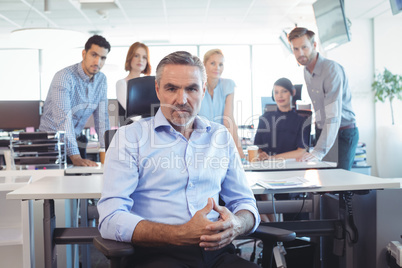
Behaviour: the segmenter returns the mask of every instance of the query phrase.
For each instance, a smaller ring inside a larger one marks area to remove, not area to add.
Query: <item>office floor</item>
[[[109,262],[106,257],[102,254],[92,245],[90,246],[91,250],[91,268],[108,268],[109,266]],[[250,259],[250,256],[253,250],[254,242],[252,241],[248,243],[240,246],[241,250],[241,257],[242,257],[248,260]],[[261,248],[257,247],[256,254],[255,262],[257,262],[257,260],[258,256],[261,251]],[[236,240],[234,243],[235,245],[244,242],[246,242],[242,240]]]

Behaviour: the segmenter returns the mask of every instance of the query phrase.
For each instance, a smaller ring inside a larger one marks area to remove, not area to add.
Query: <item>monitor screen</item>
[[[0,129],[7,131],[17,130],[24,129],[24,130],[28,127],[33,127],[35,130],[39,128],[40,120],[41,110],[43,106],[43,101],[36,100],[38,101],[0,101]]]
[[[156,112],[160,105],[159,99],[157,97],[155,89],[155,76],[145,76],[143,77],[135,78],[128,81],[127,86],[127,97],[126,114],[126,118],[131,118],[135,116],[140,116],[145,117],[154,116]]]
[[[343,0],[317,0],[313,5],[314,12],[316,20],[318,31],[318,35],[322,46],[325,50],[329,50],[350,41],[350,37],[349,28],[345,16],[344,9]]]
[[[390,0],[391,10],[392,8],[392,14],[395,15],[401,12],[402,10],[402,0]]]
[[[277,110],[277,106],[275,101],[274,101],[272,97],[261,97],[262,113],[263,115],[266,112],[271,111],[275,111]]]

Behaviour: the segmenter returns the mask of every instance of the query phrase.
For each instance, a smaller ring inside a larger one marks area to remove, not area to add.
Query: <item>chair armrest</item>
[[[88,244],[92,243],[94,237],[99,236],[99,232],[97,228],[93,227],[82,227],[78,228],[55,228],[54,230],[53,237],[55,244]]]
[[[132,244],[130,243],[122,242],[114,241],[116,240],[105,239],[100,236],[96,236],[93,240],[93,243],[96,248],[108,258],[118,258],[131,255],[134,253],[134,248]]]
[[[263,241],[283,242],[295,240],[296,236],[295,232],[284,229],[267,226],[260,225],[256,230],[255,232],[249,235],[249,236],[257,238]]]

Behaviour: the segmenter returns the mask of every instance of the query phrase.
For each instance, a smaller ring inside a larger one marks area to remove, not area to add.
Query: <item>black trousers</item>
[[[235,248],[233,244],[231,244],[220,250],[214,251],[206,251],[197,246],[176,246],[154,247],[135,247],[135,254],[123,260],[123,267],[130,268],[199,268],[255,268],[259,267],[258,265],[241,258],[235,254]]]

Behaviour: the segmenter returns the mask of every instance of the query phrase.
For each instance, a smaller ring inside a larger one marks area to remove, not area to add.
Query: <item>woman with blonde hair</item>
[[[203,99],[199,115],[205,117],[209,120],[225,125],[231,134],[236,144],[240,157],[244,159],[245,157],[237,132],[238,128],[234,119],[234,90],[236,86],[233,80],[229,79],[221,78],[222,73],[224,69],[224,55],[220,49],[212,49],[205,53],[203,61],[206,69],[207,77],[207,81],[206,85],[207,89]]]
[[[125,66],[125,70],[130,72],[126,77],[122,79],[117,81],[116,86],[116,93],[117,99],[120,104],[124,110],[126,109],[127,91],[127,82],[132,79],[139,77],[143,74],[147,76],[150,75],[151,71],[149,51],[148,47],[144,44],[139,42],[135,42],[135,43],[131,45],[129,49],[126,57]]]

